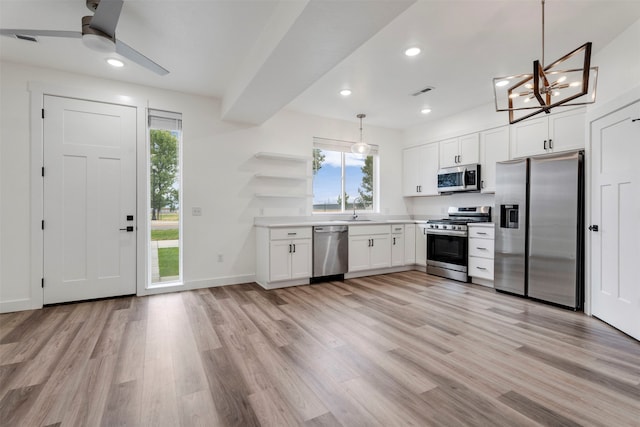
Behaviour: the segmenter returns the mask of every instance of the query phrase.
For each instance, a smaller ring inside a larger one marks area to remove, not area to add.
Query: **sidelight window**
[[[151,277],[151,286],[157,286],[182,284],[182,213],[181,166],[182,124],[181,114],[177,113],[148,109],[149,127],[149,196],[148,200],[150,229],[149,242]]]

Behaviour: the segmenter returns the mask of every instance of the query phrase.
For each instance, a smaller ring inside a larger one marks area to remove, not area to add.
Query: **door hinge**
[[[41,229],[44,230],[44,223],[45,223],[43,219],[41,222]]]
[[[41,176],[44,177],[45,175],[45,170],[44,165],[41,169]]]
[[[41,281],[41,287],[44,288],[44,278],[42,278]]]
[[[46,118],[45,117],[45,112],[44,107],[41,111],[42,115],[42,119]]]

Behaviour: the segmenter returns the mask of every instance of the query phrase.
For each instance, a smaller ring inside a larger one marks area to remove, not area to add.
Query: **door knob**
[[[591,231],[598,232],[599,230],[599,226],[597,225],[592,225],[587,228]]]
[[[134,231],[134,227],[132,226],[128,226],[125,228],[118,229],[121,231],[132,232]]]

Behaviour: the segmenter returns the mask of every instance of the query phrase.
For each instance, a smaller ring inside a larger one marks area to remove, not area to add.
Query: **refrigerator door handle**
[[[599,226],[597,225],[591,225],[587,228],[591,231],[596,232],[600,231],[599,230]]]

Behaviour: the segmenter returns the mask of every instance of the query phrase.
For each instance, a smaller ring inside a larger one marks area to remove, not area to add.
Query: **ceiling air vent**
[[[435,88],[431,86],[428,86],[423,89],[411,94],[411,96],[418,96],[420,95],[428,92],[435,89]]]
[[[37,43],[38,41],[36,37],[28,35],[19,34],[15,34],[15,36],[16,38],[21,40],[33,42]]]

